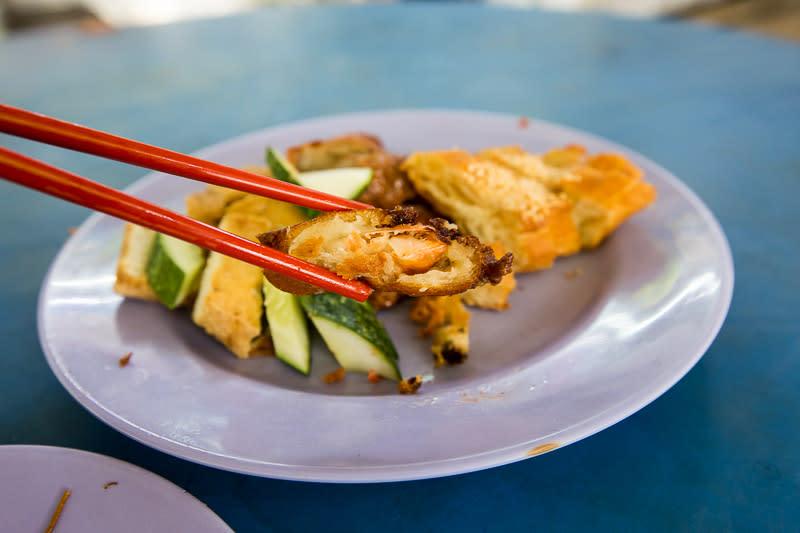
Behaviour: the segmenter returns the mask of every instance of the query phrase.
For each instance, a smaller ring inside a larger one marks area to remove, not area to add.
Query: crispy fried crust
[[[511,253],[496,259],[491,248],[482,244],[476,237],[461,235],[454,226],[440,219],[431,220],[428,225],[416,225],[416,212],[409,207],[390,210],[374,209],[326,213],[314,219],[290,227],[260,235],[259,240],[265,245],[331,270],[348,279],[359,279],[382,291],[393,291],[412,296],[456,294],[487,282],[497,283],[510,271],[512,260]],[[297,294],[306,294],[318,292],[317,288],[268,271],[264,271],[267,278],[280,289]],[[406,251],[410,248],[414,257],[424,262],[423,267],[413,268],[401,260],[395,243],[403,241]]]
[[[217,225],[225,212],[226,208],[235,201],[245,197],[248,193],[215,185],[209,185],[204,189],[196,192],[186,198],[185,202],[187,215],[192,218],[211,225]],[[247,167],[243,167],[242,170],[269,177],[272,177],[270,170],[265,167],[260,167],[251,166]]]
[[[552,193],[544,186],[532,180],[520,180],[513,172],[502,166],[459,149],[443,151],[413,153],[402,165],[418,192],[440,212],[452,219],[468,233],[476,236],[485,242],[500,241],[514,254],[514,269],[522,272],[550,267],[556,256],[572,253],[579,249],[580,237],[571,216],[572,203],[565,196]]]
[[[432,344],[431,349],[436,367],[446,364],[458,364],[463,362],[467,359],[469,348],[469,331],[470,313],[462,304],[460,295],[425,297],[416,299],[409,316],[414,322],[424,326],[420,331],[421,336],[432,336]]]
[[[393,306],[403,299],[404,295],[395,291],[375,291],[368,297],[368,303],[377,311],[387,309]]]
[[[209,185],[204,189],[194,193],[186,198],[185,202],[187,215],[192,218],[211,225],[217,225],[222,217],[227,206],[231,203],[245,196],[246,193],[214,185]]]
[[[388,209],[401,204],[417,195],[405,174],[400,168],[403,158],[385,150],[377,137],[359,133],[355,133],[307,143],[290,148],[287,152],[287,157],[301,172],[346,167],[368,167],[373,169],[373,178],[366,190],[360,194],[357,200],[377,207]]]
[[[510,295],[516,287],[516,281],[513,271],[504,276],[498,284],[486,284],[467,291],[461,295],[463,303],[467,305],[486,309],[499,310],[507,309],[510,305],[508,301]],[[487,244],[493,249],[495,256],[502,256],[506,252],[505,248],[501,242],[497,241]]]
[[[122,246],[117,265],[116,276],[114,291],[123,296],[150,301],[158,301],[158,298],[150,286],[146,274],[146,266],[156,233],[150,229],[127,223],[124,230]]]
[[[402,380],[398,383],[398,392],[401,394],[416,394],[419,390],[423,382],[422,380],[422,376],[413,376],[406,379]]]
[[[246,358],[256,355],[268,355],[273,352],[269,332],[263,322],[262,273],[260,268],[216,252],[211,252],[201,278],[199,291],[192,313],[193,321],[220,341],[239,358]],[[274,200],[253,195],[246,195],[228,206],[219,226],[222,229],[252,240],[265,228],[274,228],[300,221],[303,217],[296,207]]]
[[[355,155],[373,153],[383,149],[382,143],[377,137],[362,133],[354,133],[321,140],[314,140],[297,146],[291,147],[287,150],[287,158],[301,171],[321,170],[336,167],[343,158]]]
[[[608,153],[590,155],[583,146],[570,145],[563,148],[554,149],[542,155],[528,153],[518,146],[505,146],[484,150],[479,155],[511,169],[519,175],[542,184],[552,192],[567,195],[573,203],[573,218],[580,230],[582,247],[593,248],[603,241],[608,235],[628,218],[654,201],[656,194],[655,188],[644,180],[642,171],[621,155]]]

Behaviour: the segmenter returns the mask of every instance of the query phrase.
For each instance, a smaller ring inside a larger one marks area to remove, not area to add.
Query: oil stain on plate
[[[560,443],[547,443],[535,447],[531,449],[526,453],[526,457],[531,457],[546,453],[560,447]]]

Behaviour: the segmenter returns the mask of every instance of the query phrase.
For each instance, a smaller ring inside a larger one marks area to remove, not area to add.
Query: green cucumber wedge
[[[160,301],[169,308],[173,309],[185,303],[196,291],[205,261],[205,253],[203,249],[195,245],[164,234],[157,234],[153,242],[146,268],[146,274],[148,282]]]
[[[347,199],[355,199],[365,190],[372,180],[373,172],[371,168],[351,167],[353,168],[338,168],[300,173],[297,177],[299,184],[305,187]]]
[[[286,159],[281,153],[270,146],[266,151],[266,162],[273,176],[279,180],[296,185],[301,185],[298,179],[300,173],[293,164]],[[307,218],[313,218],[320,214],[320,211],[302,206],[297,206]]]
[[[266,161],[269,168],[274,177],[279,180],[297,185],[301,185],[300,184],[297,178],[300,173],[293,164],[286,159],[280,152],[271,147],[268,147],[266,153]]]
[[[276,179],[322,192],[348,199],[356,199],[369,185],[373,176],[373,169],[366,167],[356,167],[338,168],[305,172],[300,172],[274,148],[268,147],[266,153],[266,161],[273,175]],[[304,207],[299,207],[309,219],[319,215],[320,211]]]
[[[275,287],[265,278],[263,282],[263,289],[265,312],[276,355],[282,361],[304,374],[309,375],[311,365],[309,332],[305,315],[296,296],[282,291]]]
[[[398,381],[402,378],[397,364],[398,354],[390,338],[370,305],[330,293],[297,297],[300,303],[328,347],[340,365],[347,370],[367,373],[371,370],[383,377]]]

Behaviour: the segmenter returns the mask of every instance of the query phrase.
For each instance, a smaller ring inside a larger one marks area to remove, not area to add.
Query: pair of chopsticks
[[[361,282],[344,279],[330,271],[209,225],[144,201],[93,181],[0,147],[0,177],[30,188],[151,229],[249,263],[360,301],[365,301],[373,289]],[[366,204],[329,195],[256,174],[229,167],[6,105],[0,103],[0,132],[110,159],[166,173],[259,195],[323,211],[372,208]]]

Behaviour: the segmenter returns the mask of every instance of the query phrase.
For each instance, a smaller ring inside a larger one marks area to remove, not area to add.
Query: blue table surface
[[[675,173],[703,199],[719,219],[729,239],[735,260],[736,284],[732,306],[720,334],[698,365],[668,392],[635,415],[594,436],[544,456],[490,470],[424,481],[370,485],[313,484],[250,477],[196,465],[145,447],[99,422],[67,394],[47,367],[36,333],[37,294],[47,267],[67,237],[67,227],[79,225],[89,211],[4,182],[0,186],[0,444],[44,444],[80,448],[121,458],[164,476],[205,502],[237,531],[661,531],[800,531],[800,351],[798,249],[800,222],[800,46],[737,32],[666,21],[627,20],[595,15],[582,16],[464,4],[397,4],[380,6],[269,8],[234,17],[96,35],[64,30],[15,35],[0,42],[0,101],[186,152],[250,131],[297,119],[359,110],[440,107],[490,110],[540,118],[596,133],[637,150]],[[143,175],[140,169],[4,136],[1,144],[121,189]]]

